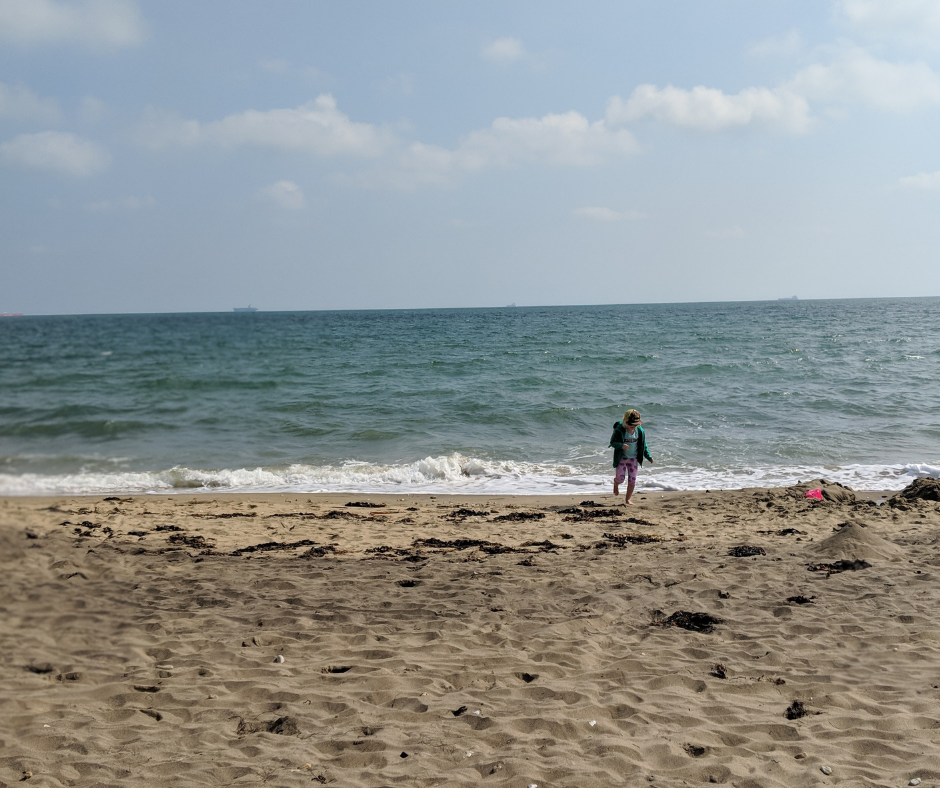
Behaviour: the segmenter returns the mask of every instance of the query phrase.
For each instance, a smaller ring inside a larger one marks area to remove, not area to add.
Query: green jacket
[[[614,426],[609,446],[614,448],[613,467],[618,466],[624,454],[623,444],[626,433],[626,428],[619,420]],[[648,450],[646,442],[645,433],[642,427],[636,426],[637,440],[637,456],[638,464],[642,466],[644,458],[653,461],[653,459]]]

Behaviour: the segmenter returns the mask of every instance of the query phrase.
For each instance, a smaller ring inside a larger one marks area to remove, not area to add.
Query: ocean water
[[[609,432],[627,406],[641,410],[655,464],[640,469],[639,489],[714,489],[787,484],[821,475],[859,489],[900,489],[916,477],[940,474],[940,298],[440,310],[19,317],[0,319],[0,495],[244,490],[600,494],[611,486]]]

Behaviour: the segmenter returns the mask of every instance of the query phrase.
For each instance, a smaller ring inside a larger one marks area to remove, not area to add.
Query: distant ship
[[[253,307],[249,305],[250,306],[244,307],[235,307],[233,311],[237,313],[252,313],[258,311],[257,308]]]
[[[0,313],[0,317],[18,317],[23,316],[23,313]]]

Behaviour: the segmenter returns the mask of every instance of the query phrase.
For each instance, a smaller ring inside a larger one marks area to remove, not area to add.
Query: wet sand
[[[726,784],[736,786],[902,786],[918,776],[924,788],[940,782],[940,503],[850,492],[826,485],[827,501],[808,501],[802,488],[637,495],[634,508],[610,497],[546,497],[253,494],[0,499],[0,786],[302,786],[577,786]]]

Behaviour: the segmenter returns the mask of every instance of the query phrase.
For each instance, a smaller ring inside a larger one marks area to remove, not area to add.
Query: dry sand
[[[919,776],[923,788],[940,784],[940,547],[940,503],[852,495],[828,486],[829,501],[805,500],[804,487],[788,489],[641,495],[631,508],[608,496],[584,506],[579,498],[319,495],[220,495],[0,499],[0,785],[73,786],[538,786],[542,788],[635,785],[902,786]],[[672,615],[681,611],[715,617],[712,632],[671,625],[702,623],[702,617]],[[728,555],[742,545],[763,549],[751,557]],[[863,568],[829,571],[841,559]],[[264,543],[300,543],[288,549],[264,549]]]

